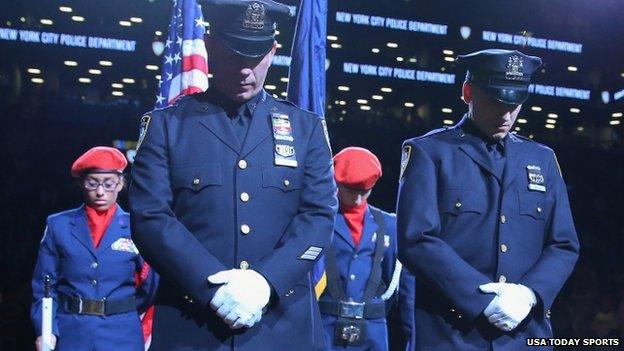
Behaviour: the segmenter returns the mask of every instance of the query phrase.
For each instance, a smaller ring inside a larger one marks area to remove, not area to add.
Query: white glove
[[[35,343],[36,347],[36,350],[39,351],[43,350],[43,340],[42,336],[38,336],[36,339]],[[53,350],[55,349],[56,344],[57,340],[55,335],[53,333],[51,336],[51,342],[50,349]]]
[[[260,320],[262,315],[262,309],[268,304],[271,292],[270,286],[264,277],[258,273],[252,270],[231,269],[226,271],[219,272],[208,277],[208,281],[213,284],[224,284],[218,289],[210,303],[210,305],[223,320],[227,324],[233,329],[252,326]]]
[[[516,328],[526,317],[532,308],[537,302],[536,297],[533,291],[524,285],[507,283],[490,283],[479,286],[480,290],[485,293],[492,293],[497,294],[483,312],[489,322],[504,331],[510,331]]]

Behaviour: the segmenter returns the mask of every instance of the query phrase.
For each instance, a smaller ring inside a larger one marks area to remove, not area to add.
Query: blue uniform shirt
[[[48,218],[32,280],[33,296],[31,316],[37,335],[41,335],[41,300],[44,296],[44,279],[47,274],[51,279],[51,296],[53,300],[53,334],[58,336],[57,349],[62,350],[126,350],[139,351],[144,349],[142,331],[138,312],[144,312],[154,295],[158,277],[152,270],[139,289],[135,289],[135,275],[141,272],[144,262],[130,239],[129,215],[118,206],[113,218],[102,239],[98,248],[94,248],[83,205],[81,207],[52,215]],[[82,315],[70,313],[59,305],[59,298],[63,296],[93,300],[117,300],[135,296],[137,304],[137,311],[106,316]]]
[[[525,337],[552,337],[549,310],[556,296],[571,272],[578,257],[579,245],[572,218],[565,184],[552,150],[527,138],[509,134],[505,142],[503,175],[498,173],[483,139],[465,129],[467,117],[452,128],[434,131],[424,136],[408,140],[404,143],[402,168],[397,209],[399,258],[416,276],[416,350],[481,350],[491,348],[495,350],[526,349]],[[512,332],[506,333],[489,324],[482,313],[495,295],[481,293],[478,286],[493,281],[523,284],[534,291],[539,301],[524,322]]]

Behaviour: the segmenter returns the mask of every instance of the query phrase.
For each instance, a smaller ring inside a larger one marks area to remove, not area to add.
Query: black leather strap
[[[98,315],[103,316],[130,312],[137,310],[135,297],[133,296],[124,299],[104,300],[96,300],[84,299],[77,297],[69,297],[62,294],[59,298],[59,303],[67,312],[85,315]]]
[[[363,317],[365,319],[371,319],[386,318],[386,308],[385,303],[370,303],[364,304]],[[331,315],[339,317],[344,317],[351,318],[342,314],[341,304],[339,302],[329,301],[318,301],[320,312],[323,314]]]

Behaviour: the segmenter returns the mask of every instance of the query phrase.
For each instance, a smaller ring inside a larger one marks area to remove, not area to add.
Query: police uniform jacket
[[[424,136],[408,140],[404,143],[403,172],[400,184],[397,210],[399,257],[416,276],[416,350],[522,350],[526,349],[526,337],[552,337],[549,310],[556,296],[571,272],[578,255],[579,245],[572,218],[565,184],[552,150],[532,140],[508,133],[505,149],[506,161],[503,175],[497,173],[482,138],[466,131],[467,116],[457,126],[444,130],[436,130]],[[538,302],[529,315],[515,330],[506,333],[489,324],[481,313],[495,296],[479,292],[479,285],[493,281],[523,284],[535,292]]]
[[[312,350],[322,348],[323,336],[319,310],[314,299],[309,273],[316,259],[330,240],[337,206],[331,154],[322,119],[285,101],[275,99],[267,94],[255,107],[245,141],[239,142],[230,119],[208,92],[183,98],[170,107],[149,113],[147,126],[133,166],[130,193],[133,237],[149,262],[163,277],[160,284],[155,309],[152,342],[152,350]],[[208,285],[208,275],[233,268],[252,269],[263,275],[273,290],[272,299],[259,323],[248,329],[232,330],[207,306],[219,286]],[[272,113],[288,114],[297,166],[291,167],[275,165],[276,143],[272,126]]]
[[[48,217],[44,236],[41,242],[36,266],[33,274],[32,285],[34,298],[31,310],[31,318],[38,335],[41,335],[41,300],[44,296],[44,282],[46,274],[50,276],[50,295],[53,299],[53,332],[57,337],[57,350],[126,350],[139,351],[144,349],[143,336],[138,312],[144,312],[154,294],[157,283],[157,275],[152,271],[139,288],[135,288],[135,276],[140,273],[144,262],[130,239],[129,215],[119,205],[98,247],[94,248],[83,205],[78,208],[55,214]],[[60,303],[61,296],[94,300],[120,300],[135,296],[137,311],[103,316],[69,313],[64,303]]]

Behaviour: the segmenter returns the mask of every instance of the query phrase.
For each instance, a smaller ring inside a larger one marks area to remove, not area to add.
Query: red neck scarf
[[[88,206],[85,206],[86,213],[87,217],[87,223],[89,227],[94,247],[97,249],[106,230],[110,224],[117,208],[117,204],[115,202],[109,209],[102,211],[98,211]]]
[[[350,231],[351,236],[353,240],[355,247],[358,248],[361,240],[363,230],[364,222],[364,218],[367,208],[367,203],[365,200],[361,205],[357,206],[348,207],[340,206],[340,212],[344,215],[346,223]]]

